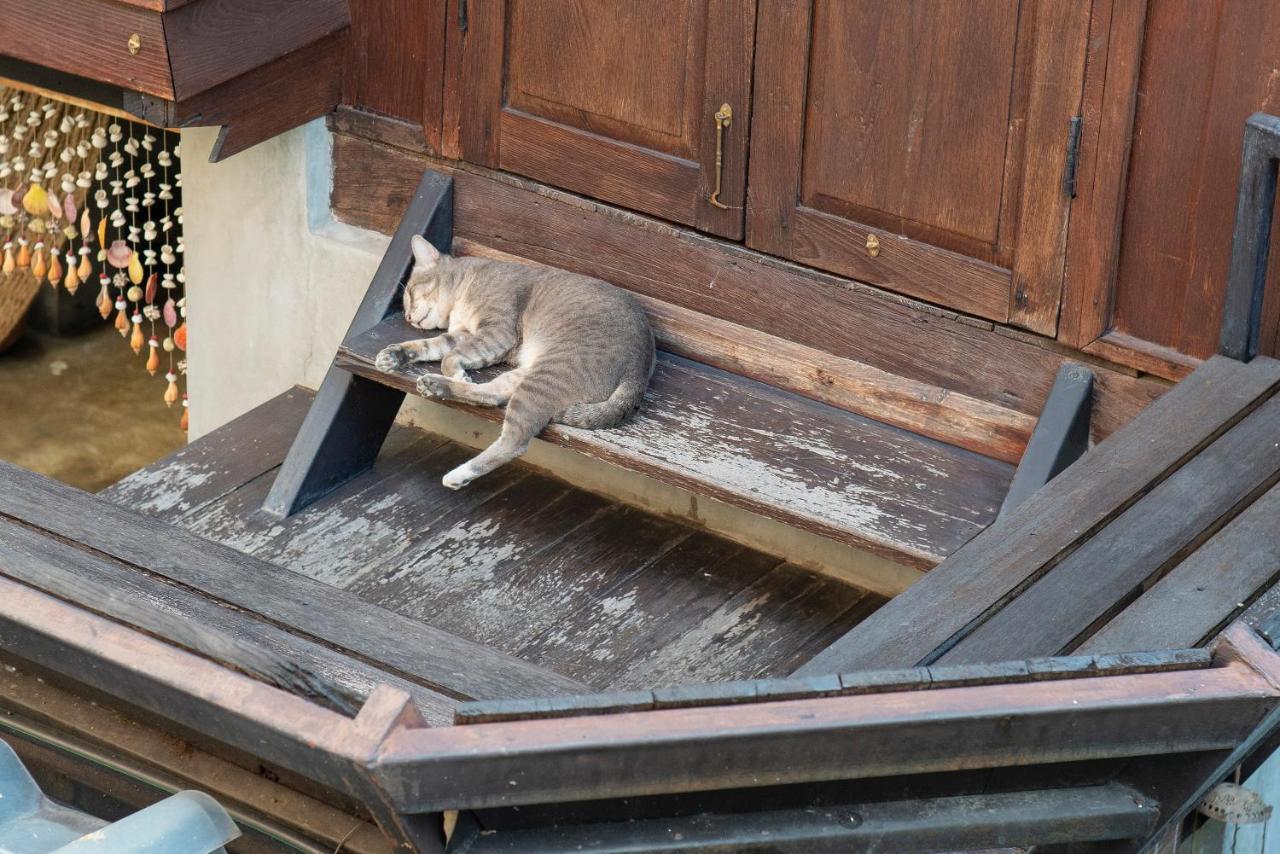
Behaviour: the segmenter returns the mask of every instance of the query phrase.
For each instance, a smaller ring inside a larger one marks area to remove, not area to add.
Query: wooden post
[[[1280,118],[1262,113],[1256,113],[1246,121],[1243,143],[1243,152],[1230,266],[1220,339],[1220,353],[1243,362],[1251,361],[1258,352],[1271,227],[1277,186],[1277,162],[1280,157]]]
[[[404,400],[404,393],[374,380],[352,374],[335,365],[330,368],[264,502],[263,511],[278,518],[289,517],[371,467]],[[450,253],[452,241],[453,178],[427,170],[420,183],[355,316],[344,340],[363,334],[401,307],[401,289],[412,267],[411,237],[422,234],[442,253]]]

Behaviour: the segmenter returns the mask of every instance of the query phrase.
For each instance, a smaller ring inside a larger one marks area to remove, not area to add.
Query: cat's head
[[[405,287],[403,299],[405,318],[411,325],[424,330],[443,328],[447,326],[453,302],[453,282],[447,274],[448,264],[435,247],[421,236],[414,235],[410,241],[414,259],[414,266]]]

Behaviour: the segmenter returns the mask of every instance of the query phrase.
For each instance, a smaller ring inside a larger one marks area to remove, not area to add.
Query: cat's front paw
[[[395,372],[406,364],[409,360],[408,355],[402,345],[397,344],[386,347],[377,354],[374,361],[375,366],[379,371],[387,373]]]
[[[442,480],[442,484],[447,488],[454,490],[458,490],[467,485],[474,480],[476,476],[473,472],[469,463],[465,463],[445,475]]]
[[[452,393],[449,384],[450,380],[440,375],[429,374],[420,377],[416,383],[417,392],[423,397],[447,400],[452,398]]]

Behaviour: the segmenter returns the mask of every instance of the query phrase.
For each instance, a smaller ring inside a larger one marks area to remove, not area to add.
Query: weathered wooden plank
[[[730,597],[693,626],[669,636],[636,658],[610,684],[611,688],[626,689],[722,680],[782,676],[883,605],[883,599],[789,564],[782,564]]]
[[[993,519],[1011,474],[1006,464],[954,448],[677,357],[662,355],[641,412],[624,426],[606,431],[588,431],[552,424],[541,438],[913,566],[928,568],[968,540]],[[345,342],[335,363],[358,374],[389,382],[412,393],[418,376],[437,368],[418,366],[393,374],[380,373],[372,360],[385,345],[418,336],[401,318],[390,318],[371,331]],[[495,421],[503,415],[501,409],[466,407],[470,411]]]
[[[335,587],[347,587],[384,560],[393,562],[410,549],[420,532],[433,530],[447,513],[465,512],[524,477],[523,470],[507,468],[466,493],[454,493],[440,484],[440,475],[458,464],[468,455],[466,450],[419,431],[396,430],[388,441],[389,446],[371,468],[344,487],[287,519],[275,520],[255,511],[271,486],[272,474],[262,476],[188,520],[187,527],[194,532],[264,560],[284,566]]]
[[[250,410],[222,427],[190,443],[175,453],[133,473],[98,493],[99,496],[153,517],[173,522],[236,490],[249,481],[279,465],[289,444],[302,422],[313,396],[312,392],[296,387]]]
[[[1097,653],[1196,645],[1204,643],[1280,577],[1280,542],[1275,535],[1280,528],[1280,487],[1273,487],[1192,554],[1182,561],[1079,647],[1081,653]]]
[[[1010,512],[1087,451],[1089,445],[1093,379],[1093,374],[1082,366],[1063,363],[1052,390],[1016,470],[1008,492],[1001,506],[1000,516]]]
[[[779,558],[734,545],[714,535],[697,532],[642,571],[599,593],[581,614],[575,614],[569,626],[555,625],[523,646],[521,656],[592,685],[610,685],[634,663],[664,646],[670,639],[699,624],[728,599],[784,562]],[[803,616],[786,609],[773,614],[778,621],[796,620],[796,630],[807,635],[812,631],[801,623]]]
[[[1280,362],[1261,357],[1246,365],[1220,357],[1212,359],[1136,418],[1123,432],[1104,442],[1009,515],[987,529],[947,561],[798,671],[802,675],[908,665],[934,661],[966,628],[1003,605],[1036,580],[1058,555],[1084,541],[1241,419],[1280,384]]]
[[[919,851],[981,849],[1139,838],[1152,830],[1159,814],[1159,805],[1126,786],[1112,785],[855,804],[827,804],[820,808],[655,818],[633,821],[482,830],[477,824],[460,824],[455,846],[476,854],[544,854],[576,850],[604,854],[689,851],[766,851],[781,854],[837,854],[854,850]]]
[[[0,517],[0,574],[229,666],[296,694],[353,716],[378,685],[388,684],[410,693],[428,721],[438,725],[450,721],[456,700],[305,638],[294,635],[243,611],[168,582],[137,569]]]
[[[1217,749],[1238,745],[1276,704],[1275,685],[1243,661],[1207,669],[1029,683],[1012,692],[1000,685],[618,714],[575,719],[571,727],[556,719],[402,731],[384,742],[374,776],[399,809],[414,811],[491,807],[826,780],[851,779]]]
[[[570,692],[581,687],[578,683],[431,627],[404,618],[324,584],[18,468],[0,462],[0,513],[74,541],[90,543],[96,550],[222,600],[331,645],[456,697],[497,697]]]
[[[1229,357],[1246,361],[1254,358],[1259,349],[1264,295],[1277,186],[1276,162],[1280,155],[1280,117],[1257,113],[1250,117],[1245,126],[1242,160],[1231,255],[1219,352]]]
[[[1148,582],[1173,565],[1280,478],[1280,398],[1273,398],[1172,474],[981,625],[975,627],[939,660],[956,663],[991,661],[1038,655],[1054,655],[1070,650],[1135,597]]]

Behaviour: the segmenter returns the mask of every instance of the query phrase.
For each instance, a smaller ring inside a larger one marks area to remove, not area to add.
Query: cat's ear
[[[411,246],[416,265],[421,268],[427,268],[436,264],[440,257],[439,251],[429,242],[420,235],[414,235],[411,239]]]

